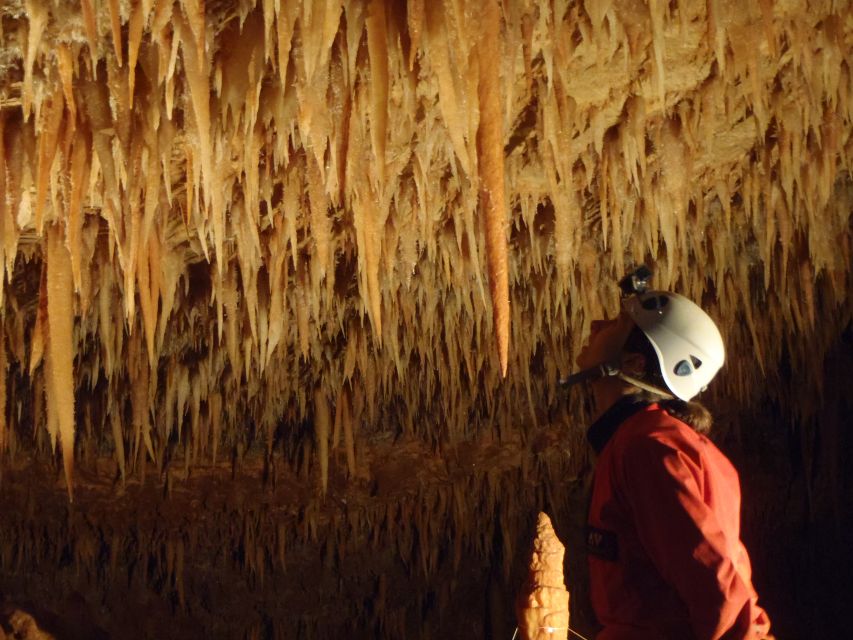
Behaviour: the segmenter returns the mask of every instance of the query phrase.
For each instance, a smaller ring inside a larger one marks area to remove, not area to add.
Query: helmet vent
[[[698,358],[695,356],[691,355],[690,358],[692,362],[694,369],[699,369],[702,365],[702,361]]]
[[[675,375],[683,377],[691,375],[693,372],[693,368],[690,363],[686,360],[681,360],[675,365],[674,370]]]

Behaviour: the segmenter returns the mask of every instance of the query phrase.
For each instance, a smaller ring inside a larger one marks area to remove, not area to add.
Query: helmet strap
[[[659,388],[645,382],[633,376],[624,373],[624,372],[620,370],[615,374],[618,378],[627,383],[637,387],[645,391],[661,396],[665,399],[669,400],[675,398],[672,394]]]

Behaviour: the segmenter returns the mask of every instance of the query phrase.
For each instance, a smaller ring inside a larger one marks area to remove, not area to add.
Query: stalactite
[[[110,21],[114,53],[119,67],[123,66],[123,47],[121,39],[121,21],[122,17],[120,14],[119,0],[108,0],[109,4]]]
[[[62,87],[57,85],[46,105],[43,106],[39,115],[39,127],[42,133],[39,137],[37,181],[37,191],[34,212],[36,232],[41,233],[43,225],[44,209],[48,193],[48,185],[52,171],[53,162],[56,155],[63,118],[64,102]]]
[[[324,496],[327,492],[328,488],[329,468],[329,435],[330,421],[328,401],[324,391],[318,387],[314,394],[314,425],[317,443],[317,453],[320,469],[321,491]]]
[[[501,108],[499,67],[492,61],[500,60],[500,8],[496,1],[485,2],[483,10],[483,29],[478,46],[478,56],[481,63],[479,85],[480,119],[478,134],[478,158],[482,175],[481,204],[484,214],[486,233],[486,243],[495,332],[502,378],[506,376],[509,356],[509,283],[506,232],[506,217],[504,200],[503,123],[504,119]]]
[[[50,369],[47,373],[51,380],[51,392],[48,400],[56,417],[62,454],[65,477],[69,499],[73,499],[74,440],[75,434],[74,365],[75,347],[73,337],[74,312],[72,294],[72,272],[70,255],[64,244],[62,229],[57,225],[52,225],[47,229],[46,282],[47,292],[48,348],[50,355]]]
[[[4,308],[5,292],[7,277],[7,271],[11,271],[8,265],[10,261],[13,265],[14,260],[7,261],[6,256],[8,240],[9,235],[14,238],[15,232],[15,224],[9,204],[5,195],[0,201],[0,235],[3,239],[0,243],[0,309]],[[0,193],[7,194],[5,134],[5,114],[0,110]],[[15,237],[15,245],[17,245],[17,241]]]
[[[110,420],[116,460],[119,469],[122,485],[126,484],[126,467],[125,448],[123,436],[121,417],[116,407],[110,413]]]
[[[369,5],[365,22],[369,55],[371,67],[370,84],[371,141],[380,189],[384,187],[386,166],[386,131],[388,116],[387,112],[388,94],[388,49],[385,4],[383,0],[373,0]]]
[[[136,461],[147,452],[151,459],[155,459],[151,435],[149,399],[149,368],[145,358],[141,337],[138,333],[130,339],[128,351],[128,366],[134,373],[134,383],[131,389],[132,421],[133,434],[131,460]]]

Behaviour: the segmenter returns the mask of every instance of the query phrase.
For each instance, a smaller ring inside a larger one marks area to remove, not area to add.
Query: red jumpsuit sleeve
[[[687,607],[693,628],[699,640],[750,638],[750,590],[738,573],[729,552],[724,533],[713,512],[703,501],[701,486],[703,472],[698,462],[686,453],[658,440],[649,438],[635,441],[625,453],[622,466],[624,497],[630,508],[641,544],[663,578],[674,587]]]

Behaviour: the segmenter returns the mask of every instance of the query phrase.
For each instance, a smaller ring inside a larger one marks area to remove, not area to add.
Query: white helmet
[[[681,400],[688,401],[705,388],[724,364],[725,350],[721,335],[714,321],[697,305],[683,296],[674,293],[658,291],[645,291],[624,299],[624,308],[651,343],[658,357],[662,376],[670,391]]]

